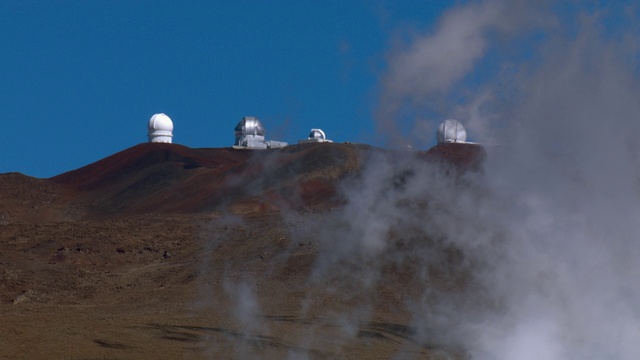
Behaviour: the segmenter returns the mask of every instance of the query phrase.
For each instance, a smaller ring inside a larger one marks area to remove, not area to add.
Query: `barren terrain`
[[[456,268],[457,251],[440,247],[436,241],[400,233],[388,236],[398,254],[408,257],[416,246],[429,246],[444,259],[440,268],[432,267],[429,283],[420,280],[415,263],[397,263],[385,255],[375,259],[375,266],[366,262],[341,264],[341,270],[321,269],[321,263],[331,252],[330,243],[322,241],[321,231],[348,201],[342,196],[341,183],[357,181],[360,171],[373,154],[386,151],[355,144],[305,144],[274,150],[193,149],[173,144],[141,144],[79,169],[48,179],[37,179],[16,173],[0,174],[0,358],[25,359],[81,359],[236,358],[385,359],[393,357],[413,359],[464,358],[462,349],[417,338],[407,305],[426,286],[455,292],[464,285],[464,277]],[[387,156],[414,156],[428,161],[448,162],[464,169],[477,169],[485,153],[477,147],[442,145],[422,154],[398,153]],[[376,268],[375,285],[366,287],[343,275],[346,265],[354,275],[368,267]]]

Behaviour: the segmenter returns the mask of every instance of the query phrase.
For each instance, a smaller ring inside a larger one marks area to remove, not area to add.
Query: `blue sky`
[[[146,123],[153,113],[164,112],[175,121],[174,142],[192,147],[225,147],[233,144],[233,128],[242,116],[258,116],[266,126],[268,139],[294,142],[305,137],[312,127],[321,127],[334,141],[375,142],[372,117],[379,74],[384,68],[385,53],[398,27],[427,27],[451,2],[404,1],[399,3],[381,1],[191,1],[185,4],[174,1],[43,1],[8,0],[0,2],[0,105],[2,113],[0,172],[20,172],[37,177],[49,177],[90,163],[146,140]]]
[[[1,132],[0,173],[17,171],[34,177],[49,177],[80,167],[145,141],[147,120],[155,113],[164,112],[175,121],[174,142],[191,147],[229,147],[234,141],[233,128],[243,116],[257,116],[265,124],[268,139],[294,143],[306,136],[311,128],[322,128],[334,142],[360,142],[383,147],[412,145],[423,150],[434,144],[437,123],[453,116],[464,123],[472,141],[504,125],[490,124],[494,119],[508,116],[516,95],[526,94],[521,85],[558,48],[569,49],[590,28],[606,41],[592,55],[610,48],[608,41],[633,52],[638,42],[637,6],[627,1],[610,4],[603,0],[565,2],[516,0],[442,1],[411,0],[297,1],[159,1],[64,1],[0,0],[0,85]],[[634,53],[627,58],[634,63],[639,57]],[[500,110],[486,115],[487,109]]]

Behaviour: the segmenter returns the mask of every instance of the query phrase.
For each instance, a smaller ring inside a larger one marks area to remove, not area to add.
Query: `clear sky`
[[[379,1],[145,1],[50,1],[8,0],[0,2],[0,102],[2,126],[0,172],[18,171],[35,177],[49,177],[90,163],[146,140],[146,124],[152,114],[163,111],[175,121],[174,142],[192,147],[225,147],[234,144],[233,128],[243,116],[256,116],[265,124],[268,139],[294,142],[307,136],[311,128],[320,127],[335,141],[373,142],[374,125],[371,119],[377,78],[384,65],[384,54],[393,33],[400,26],[416,26],[433,21],[449,2],[405,1],[401,5]]]
[[[386,0],[260,1],[66,1],[0,0],[0,122],[3,127],[0,137],[0,173],[18,171],[34,177],[48,177],[77,168],[147,140],[146,126],[151,114],[164,112],[174,120],[174,142],[191,147],[226,147],[234,144],[233,128],[243,116],[257,116],[267,128],[267,139],[294,143],[308,135],[310,128],[322,128],[330,139],[386,146],[383,138],[401,123],[401,138],[410,132],[421,148],[433,143],[436,123],[456,113],[456,104],[472,101],[469,92],[493,76],[504,73],[504,58],[532,57],[530,50],[545,36],[535,30],[548,31],[551,21],[573,10],[547,7],[534,12],[525,1],[390,1]],[[517,41],[524,45],[507,47],[503,44]],[[590,7],[606,2],[588,1]],[[588,7],[572,1],[574,8]]]

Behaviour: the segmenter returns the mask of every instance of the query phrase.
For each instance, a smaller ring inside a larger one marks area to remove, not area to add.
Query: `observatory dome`
[[[241,136],[251,135],[258,136],[265,136],[265,129],[261,122],[257,118],[253,117],[243,117],[243,119],[239,122],[235,128],[236,137]]]
[[[249,117],[243,117],[241,121],[236,126],[234,130],[235,134],[235,142],[234,146],[237,146],[247,148],[268,148],[270,144],[265,139],[265,129],[261,122],[255,117],[247,116]]]
[[[326,138],[326,136],[324,132],[320,129],[311,129],[311,131],[308,138],[311,139],[325,140]]]
[[[436,136],[438,144],[443,143],[462,143],[466,142],[466,138],[467,136],[466,131],[463,126],[460,122],[454,119],[448,119],[439,125]]]
[[[172,143],[173,131],[173,122],[166,114],[162,113],[158,113],[153,115],[150,119],[148,125],[148,134],[149,142]]]
[[[314,129],[316,128],[310,130],[310,132],[307,139],[300,140],[297,142],[301,144],[304,143],[316,143],[333,142],[333,141],[326,139],[326,135],[324,131],[320,129]]]

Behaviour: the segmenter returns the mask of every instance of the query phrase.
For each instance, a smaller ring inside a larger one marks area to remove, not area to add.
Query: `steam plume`
[[[481,187],[450,187],[424,179],[421,191],[446,204],[448,213],[431,212],[421,231],[427,234],[441,233],[446,240],[460,249],[474,266],[474,282],[480,286],[466,294],[482,300],[475,304],[465,300],[450,302],[444,297],[427,307],[414,302],[414,323],[435,324],[460,341],[473,359],[635,359],[640,338],[640,291],[635,283],[640,271],[637,259],[640,254],[638,215],[640,215],[638,145],[640,103],[637,96],[640,84],[635,64],[638,34],[630,31],[622,35],[609,32],[604,24],[611,19],[597,10],[591,14],[573,14],[571,25],[555,28],[521,64],[505,63],[510,75],[488,80],[465,102],[449,104],[448,110],[470,121],[484,134],[494,133],[503,146],[490,148],[484,174],[473,181]],[[426,111],[424,106],[444,97],[478,65],[483,55],[505,49],[485,35],[488,28],[509,33],[523,30],[501,22],[508,15],[506,2],[490,1],[460,6],[446,13],[436,33],[416,39],[407,51],[392,56],[388,74],[384,81],[383,100],[391,100],[379,110],[382,129],[403,120],[400,106],[409,106],[415,114]],[[631,21],[628,14],[615,14],[617,21]],[[392,203],[384,203],[397,211],[403,211]],[[507,85],[513,92],[499,91]]]

